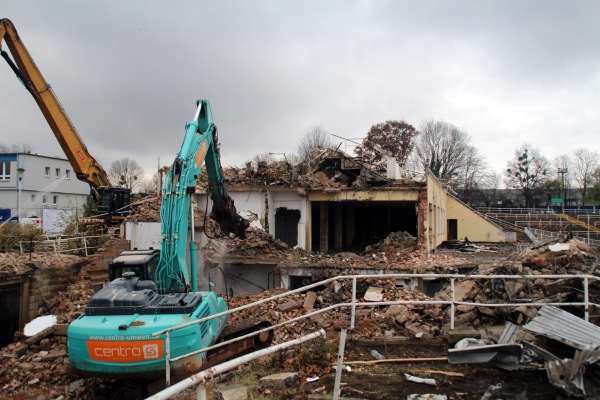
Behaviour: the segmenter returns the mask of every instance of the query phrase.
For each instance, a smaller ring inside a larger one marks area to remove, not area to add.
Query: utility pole
[[[26,169],[19,167],[21,168],[17,168],[18,186],[17,207],[17,223],[21,225],[21,200],[22,184],[22,180],[25,170]]]

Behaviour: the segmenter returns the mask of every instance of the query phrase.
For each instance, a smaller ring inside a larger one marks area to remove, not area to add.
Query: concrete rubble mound
[[[468,280],[458,281],[455,286],[455,300],[467,302],[494,303],[519,303],[524,304],[515,308],[493,307],[477,307],[469,305],[457,305],[456,325],[482,326],[507,321],[521,324],[529,320],[536,312],[535,308],[526,306],[525,303],[542,302],[546,303],[571,301],[576,302],[583,302],[583,280],[578,278],[540,278],[539,275],[567,275],[598,274],[595,269],[597,253],[595,249],[574,238],[563,237],[542,242],[508,258],[506,261],[479,265],[472,275],[512,275],[516,278],[531,276],[529,280],[505,278]],[[451,299],[450,286],[438,293],[441,298]],[[593,285],[592,290],[598,290]]]
[[[558,238],[549,239],[536,244],[518,255],[516,259],[533,270],[545,271],[556,274],[588,274],[593,273],[597,262],[597,250],[593,247],[580,240],[573,238],[568,235],[564,235]]]
[[[135,202],[132,206],[130,215],[128,216],[128,220],[132,220],[140,222],[155,222],[160,221],[160,211],[161,197],[155,195],[151,195],[146,197]]]
[[[79,262],[81,262],[82,258],[74,255],[56,254],[39,254],[35,253],[27,254],[0,253],[0,274],[15,274],[24,273],[32,269],[32,265],[36,268],[52,267],[66,265],[70,265]]]

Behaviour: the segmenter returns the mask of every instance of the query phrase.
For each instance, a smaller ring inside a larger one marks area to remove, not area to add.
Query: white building
[[[78,180],[71,165],[67,159],[43,156],[27,153],[2,153],[0,157],[0,214],[1,222],[7,219],[16,217],[20,213],[21,218],[39,217],[43,222],[44,217],[56,216],[62,210],[81,214],[90,191],[89,185]]]

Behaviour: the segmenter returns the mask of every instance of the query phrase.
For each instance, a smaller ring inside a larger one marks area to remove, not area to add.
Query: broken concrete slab
[[[367,289],[367,290],[364,296],[364,300],[366,301],[375,302],[379,302],[383,301],[384,296],[383,293],[383,287],[378,287],[372,286]]]
[[[260,383],[262,388],[269,389],[274,389],[278,390],[290,387],[298,382],[298,372],[289,372],[287,373],[281,373],[267,376],[260,379]]]
[[[481,334],[478,330],[470,326],[465,327],[457,327],[454,329],[444,329],[444,335],[449,344],[454,345],[459,341],[466,338],[473,338],[477,339],[481,338]]]
[[[306,296],[303,307],[307,310],[312,310],[316,301],[317,297],[316,293],[312,291],[306,292]]]
[[[247,386],[243,385],[236,384],[236,385],[227,386],[216,390],[213,397],[216,400],[248,400],[248,390]]]

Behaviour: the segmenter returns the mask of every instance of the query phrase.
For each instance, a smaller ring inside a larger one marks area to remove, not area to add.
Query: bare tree
[[[444,182],[451,184],[461,180],[465,173],[465,169],[476,160],[482,161],[476,149],[470,144],[471,139],[469,134],[449,123],[441,121],[432,120],[425,121],[420,125],[419,134],[415,148],[418,161],[422,166],[430,169],[434,175]]]
[[[572,173],[573,179],[576,184],[581,195],[581,204],[585,205],[586,198],[588,194],[588,190],[593,184],[593,177],[594,173],[598,168],[600,164],[600,153],[583,148],[579,148],[575,150],[572,165]]]
[[[535,206],[535,197],[539,191],[546,184],[549,164],[546,158],[542,156],[538,149],[532,147],[524,142],[515,152],[514,159],[507,163],[506,176],[506,186],[521,190],[525,201],[525,207],[529,208]]]
[[[31,145],[24,143],[20,144],[14,144],[10,145],[0,144],[0,153],[30,153],[33,151],[33,147]]]
[[[141,192],[151,194],[155,193],[158,194],[161,181],[162,170],[155,172],[151,178],[145,179],[141,182],[140,189]]]
[[[297,153],[301,161],[307,160],[309,158],[311,150],[317,148],[322,148],[331,147],[335,145],[335,144],[331,138],[329,132],[320,126],[314,126],[305,132],[297,148]]]
[[[473,203],[480,203],[487,207],[490,207],[495,204],[500,200],[500,194],[499,190],[502,180],[502,175],[495,171],[489,170],[482,174],[482,175],[474,195]]]
[[[369,159],[375,162],[382,160],[383,156],[381,150],[388,153],[395,158],[400,166],[404,168],[408,156],[414,148],[415,138],[419,132],[410,124],[404,121],[389,120],[384,123],[379,123],[371,127],[365,139],[363,140],[362,145],[357,146],[354,151],[357,156]]]
[[[110,167],[109,174],[109,178],[112,184],[116,186],[128,188],[133,191],[142,184],[141,177],[144,171],[143,170],[136,161],[126,157],[113,162]]]
[[[470,152],[466,155],[465,164],[462,170],[462,174],[459,176],[452,182],[454,190],[460,193],[460,199],[467,204],[473,204],[476,193],[480,190],[484,176],[488,173],[487,166],[484,159],[479,153],[477,149],[473,147]]]
[[[264,164],[268,165],[272,163],[274,160],[274,156],[267,152],[267,153],[258,154],[253,157],[252,161],[255,165]]]

